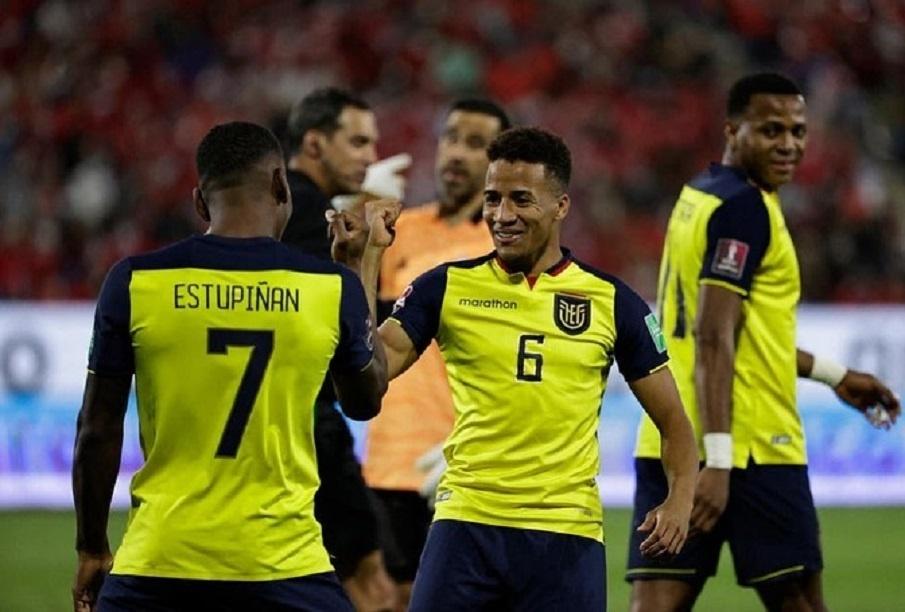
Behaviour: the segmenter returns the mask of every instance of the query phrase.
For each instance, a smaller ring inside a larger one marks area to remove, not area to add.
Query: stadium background
[[[901,394],[905,389],[905,6],[900,0],[751,0],[571,1],[510,0],[310,2],[96,1],[1,0],[0,5],[0,506],[68,506],[67,474],[90,323],[90,303],[108,266],[123,256],[175,240],[199,229],[190,206],[194,147],[211,124],[240,117],[279,126],[290,104],[318,85],[338,84],[360,92],[377,111],[382,156],[406,150],[415,157],[406,201],[416,204],[432,197],[434,144],[445,104],[458,95],[486,94],[505,104],[519,123],[541,125],[563,134],[574,155],[573,213],[566,227],[567,242],[579,256],[631,283],[651,299],[666,216],[680,184],[721,151],[722,94],[733,79],[749,69],[780,68],[803,84],[809,99],[810,144],[797,178],[782,194],[801,262],[804,298],[813,305],[803,310],[802,345],[885,375]],[[801,385],[816,494],[822,505],[885,504],[885,509],[822,509],[829,599],[835,610],[905,610],[905,589],[897,575],[905,563],[905,427],[888,434],[875,433],[816,384]],[[0,513],[0,611],[64,609],[73,561],[71,515],[30,510]],[[616,378],[604,409],[602,486],[608,506],[626,503],[635,408]],[[619,582],[628,517],[623,510],[608,514],[611,607],[622,610],[625,590]],[[718,587],[698,609],[758,609],[751,594],[731,588],[731,565],[724,563]],[[125,467],[134,470],[137,460],[133,421]]]

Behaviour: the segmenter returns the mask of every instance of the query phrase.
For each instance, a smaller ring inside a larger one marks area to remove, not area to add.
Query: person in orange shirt
[[[382,413],[369,423],[364,464],[364,478],[381,503],[385,521],[383,545],[390,574],[399,586],[398,604],[405,610],[432,515],[433,493],[444,466],[440,450],[453,425],[453,405],[442,358],[435,341],[411,368],[392,382],[384,399]],[[451,104],[438,145],[435,166],[438,200],[403,211],[396,224],[396,235],[393,245],[384,253],[380,273],[380,300],[391,305],[417,276],[446,261],[474,258],[494,250],[491,236],[481,219],[483,191],[488,164],[486,148],[498,134],[511,126],[506,113],[493,102],[476,99],[463,99]]]

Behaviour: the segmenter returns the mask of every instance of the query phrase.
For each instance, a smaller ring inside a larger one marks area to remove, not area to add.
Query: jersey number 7
[[[240,441],[250,417],[252,408],[256,400],[265,372],[273,351],[274,337],[274,330],[253,330],[218,328],[208,328],[207,354],[227,354],[229,346],[252,347],[249,360],[243,375],[215,456],[236,458]]]

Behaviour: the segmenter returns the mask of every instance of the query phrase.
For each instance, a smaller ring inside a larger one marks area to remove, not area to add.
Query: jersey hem
[[[493,518],[491,519],[444,515],[439,509],[435,511],[434,522],[442,520],[451,520],[500,527],[548,532],[587,538],[605,544],[605,535],[602,524],[598,524],[593,528],[594,534],[589,533],[593,529],[568,529],[552,525],[548,522],[538,521],[509,521]]]
[[[164,578],[194,580],[228,581],[241,582],[265,582],[295,578],[335,571],[329,563],[323,566],[317,566],[312,568],[288,570],[280,572],[269,572],[261,574],[231,574],[209,573],[196,573],[176,570],[152,569],[132,566],[116,567],[115,561],[111,575],[123,575],[154,578]]]

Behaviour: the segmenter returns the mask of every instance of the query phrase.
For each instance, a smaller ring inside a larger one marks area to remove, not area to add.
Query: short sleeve
[[[109,375],[130,375],[134,373],[134,355],[130,327],[131,313],[129,287],[131,279],[131,267],[128,260],[122,260],[110,270],[102,286],[97,302],[94,319],[94,324],[88,359],[88,369],[96,374]]]
[[[699,277],[703,281],[709,280],[727,284],[743,295],[747,295],[750,290],[755,270],[759,267],[768,246],[770,237],[770,229],[768,213],[760,192],[752,187],[721,204],[713,213],[707,225],[707,245]]]
[[[447,264],[433,269],[420,276],[405,289],[394,305],[391,318],[398,322],[409,337],[419,354],[425,350],[439,330],[440,314],[447,282]]]
[[[366,367],[373,357],[373,336],[369,310],[364,290],[357,276],[348,269],[343,268],[340,272],[342,283],[342,292],[340,306],[340,340],[331,363],[331,369],[342,371],[359,371]]]
[[[617,287],[615,302],[615,316],[617,335],[614,353],[619,368],[626,381],[631,382],[646,376],[662,366],[668,361],[665,339],[657,319],[640,296],[626,285],[620,283]]]

